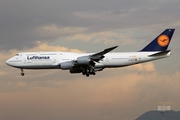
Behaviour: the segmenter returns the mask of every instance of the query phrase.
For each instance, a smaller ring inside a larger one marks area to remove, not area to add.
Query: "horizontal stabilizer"
[[[150,55],[147,57],[151,57],[162,56],[167,55],[170,51],[171,50],[167,50],[165,51],[161,51],[157,53]]]

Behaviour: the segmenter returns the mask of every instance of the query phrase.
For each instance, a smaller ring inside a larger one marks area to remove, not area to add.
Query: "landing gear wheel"
[[[24,76],[26,74],[22,73],[21,72],[21,76]]]
[[[87,73],[83,72],[82,71],[82,75],[85,75]]]
[[[89,77],[89,74],[86,74],[87,77]]]
[[[96,73],[94,72],[91,74],[96,75]]]

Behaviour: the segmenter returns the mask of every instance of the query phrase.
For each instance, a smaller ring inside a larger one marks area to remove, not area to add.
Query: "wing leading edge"
[[[105,57],[104,56],[104,55],[118,47],[119,46],[115,46],[113,47],[112,47],[105,49],[104,50],[97,53],[93,54],[89,56],[90,58],[91,59],[97,62]]]

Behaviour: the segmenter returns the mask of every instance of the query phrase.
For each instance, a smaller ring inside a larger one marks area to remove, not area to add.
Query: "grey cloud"
[[[149,1],[139,0],[110,0],[66,0],[62,1],[58,0],[51,1],[45,0],[0,0],[0,50],[6,51],[12,49],[23,49],[23,47],[34,47],[36,40],[53,43],[51,41],[60,37],[61,42],[59,43],[61,46],[65,45],[71,48],[76,48],[95,52],[104,48],[101,43],[95,44],[90,41],[84,44],[81,40],[77,41],[67,41],[62,38],[68,37],[80,33],[88,34],[105,31],[120,31],[125,33],[131,31],[130,38],[136,41],[137,45],[127,45],[121,46],[115,51],[130,51],[137,47],[137,51],[146,44],[146,43],[140,44],[137,40],[141,39],[142,41],[147,43],[157,35],[167,27],[175,27],[176,31],[170,46],[172,49],[172,56],[167,59],[161,60],[154,62],[157,70],[154,72],[137,71],[138,69],[125,68],[115,69],[106,69],[95,76],[89,78],[79,75],[70,75],[68,71],[56,70],[45,70],[35,71],[25,70],[26,76],[20,77],[20,70],[9,67],[5,65],[5,59],[9,58],[12,54],[4,52],[1,54],[0,75],[0,119],[5,120],[19,120],[23,119],[32,120],[47,120],[51,119],[56,120],[77,120],[81,119],[86,120],[101,120],[112,119],[117,120],[122,119],[131,120],[136,118],[143,113],[152,109],[156,109],[157,103],[163,101],[165,96],[167,101],[173,102],[172,109],[179,110],[179,103],[180,97],[175,94],[179,91],[179,59],[178,55],[180,50],[179,45],[179,32],[180,26],[179,19],[180,5],[178,0],[161,0],[157,1],[153,0]],[[73,31],[58,35],[58,33],[43,35],[43,32],[37,32],[37,28],[41,28],[45,26],[50,26],[55,24],[60,32],[65,28],[83,28],[77,32]],[[22,50],[16,50],[17,52]]]
[[[38,27],[54,24],[60,27],[78,27],[87,28],[87,32],[94,32],[110,30],[116,29],[137,28],[148,25],[168,23],[176,22],[179,17],[179,12],[180,10],[179,5],[179,1],[150,1],[136,0],[132,1],[128,0],[127,1],[117,0],[107,1],[109,0],[91,0],[93,1],[85,0],[70,0],[62,1],[54,0],[55,1],[42,0],[44,1],[38,0],[25,1],[21,0],[2,0],[0,3],[0,14],[1,18],[0,25],[0,49],[22,49],[23,46],[30,47],[34,46],[36,40],[46,41],[55,39],[61,35],[48,37],[44,35],[36,33],[35,29]],[[77,16],[75,13],[81,13],[87,15],[89,14],[90,16],[88,17]],[[95,15],[97,17],[93,18],[91,15]]]

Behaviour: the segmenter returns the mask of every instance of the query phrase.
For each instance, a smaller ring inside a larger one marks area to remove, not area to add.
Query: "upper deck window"
[[[19,54],[16,54],[16,56],[19,56]]]

